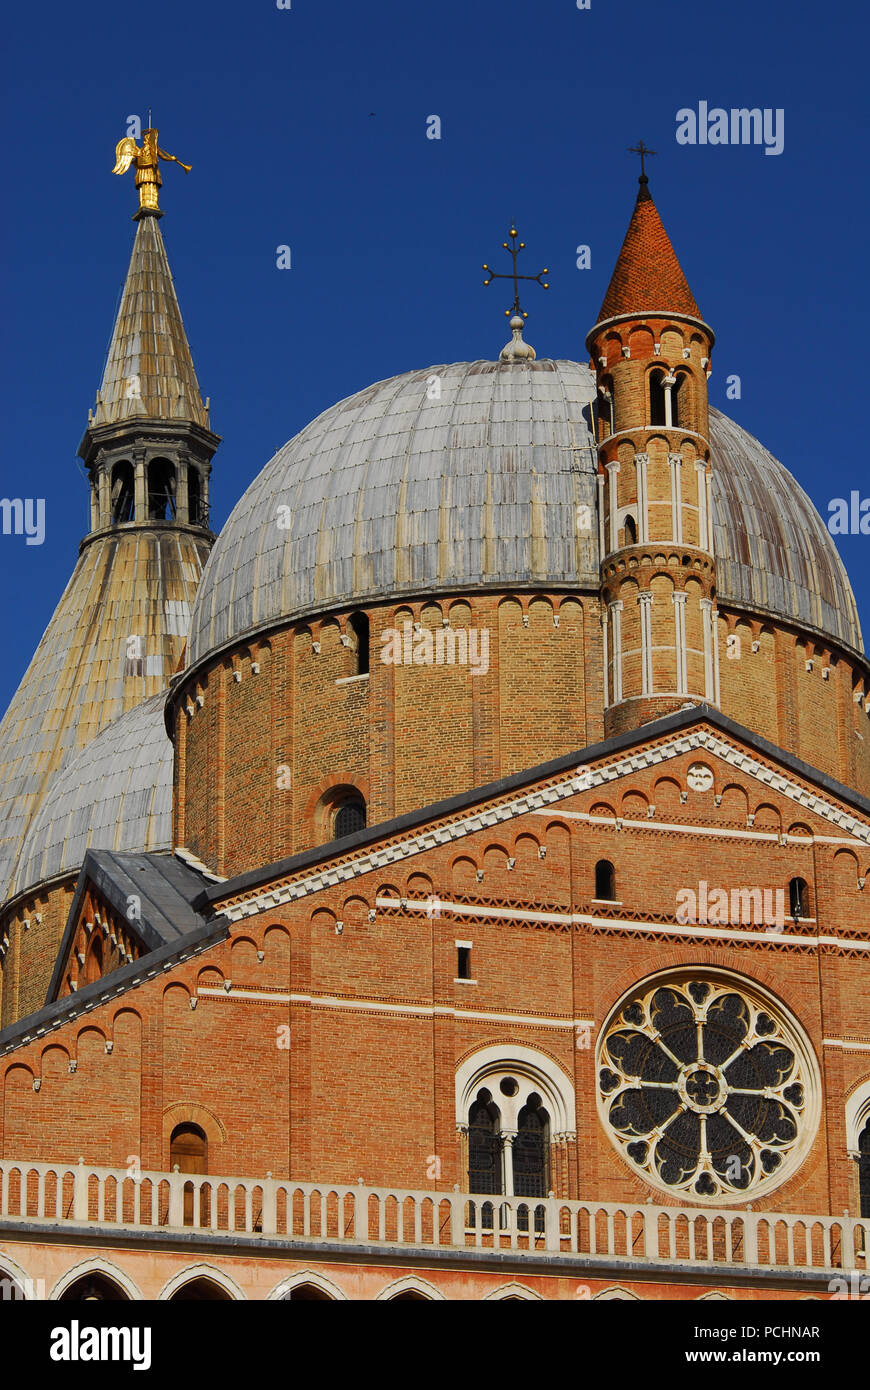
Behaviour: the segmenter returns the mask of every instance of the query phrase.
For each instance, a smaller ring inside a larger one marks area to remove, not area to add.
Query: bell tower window
[[[665,389],[664,385],[665,377],[665,371],[657,370],[649,374],[649,387],[650,397],[649,402],[650,422],[651,426],[665,426],[666,422]]]
[[[132,464],[125,460],[114,464],[111,476],[111,521],[113,525],[125,524],[134,521],[134,477]]]
[[[153,459],[148,465],[147,477],[148,485],[148,520],[164,521],[176,519],[176,486],[175,471],[171,463],[164,459]]]
[[[201,477],[199,471],[195,466],[190,466],[188,470],[188,503],[190,524],[196,526],[207,526],[207,518],[203,514]]]

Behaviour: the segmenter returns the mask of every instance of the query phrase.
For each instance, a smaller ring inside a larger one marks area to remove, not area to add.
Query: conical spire
[[[644,173],[639,180],[640,185],[634,210],[598,319],[598,323],[623,315],[660,311],[683,315],[698,319],[702,317],[649,191],[648,178]]]
[[[142,416],[172,421],[188,421],[208,429],[208,414],[201,397],[157,217],[145,216],[138,221],[136,236],[95,411],[89,425],[119,424]]]

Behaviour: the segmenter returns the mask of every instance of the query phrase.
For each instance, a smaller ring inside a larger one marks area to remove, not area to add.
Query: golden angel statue
[[[158,131],[150,128],[142,132],[142,148],[138,147],[133,137],[123,137],[116,146],[116,162],[112,172],[118,175],[124,174],[134,162],[136,167],[135,184],[139,191],[139,210],[137,217],[150,213],[159,217],[162,213],[158,205],[158,191],[162,183],[158,160],[177,162],[188,173],[193,166],[185,164],[176,157],[160,148],[157,141]]]

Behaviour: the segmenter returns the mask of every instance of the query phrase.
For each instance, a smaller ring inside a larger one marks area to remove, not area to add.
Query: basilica
[[[334,403],[267,461],[216,533],[208,493],[219,440],[200,392],[160,227],[159,178],[138,176],[137,232],[103,377],[78,450],[90,484],[90,524],[71,577],[0,727],[0,1280],[15,1297],[66,1300],[651,1300],[828,1298],[867,1271],[870,1242],[870,674],[851,586],[824,521],[785,466],[707,398],[715,344],[643,175],[603,304],[578,326],[576,360],[549,360],[528,344],[518,302],[495,359],[421,366]],[[119,164],[168,157],[150,130],[152,159],[120,142]]]

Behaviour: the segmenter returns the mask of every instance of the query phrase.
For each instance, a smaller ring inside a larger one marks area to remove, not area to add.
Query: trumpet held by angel
[[[171,161],[180,165],[186,172],[190,172],[192,166],[184,163],[175,156],[159,147],[157,129],[147,129],[142,134],[142,144],[141,149],[132,136],[123,137],[116,146],[116,162],[112,172],[117,175],[123,175],[135,164],[135,184],[139,192],[139,209],[159,213],[158,192],[163,183],[158,161]]]

